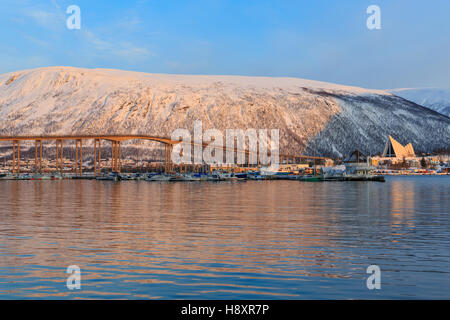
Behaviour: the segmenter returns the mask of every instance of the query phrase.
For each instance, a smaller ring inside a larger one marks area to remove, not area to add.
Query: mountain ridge
[[[192,130],[194,120],[201,120],[204,129],[215,128],[220,130],[253,128],[267,129],[280,128],[280,151],[287,153],[321,154],[328,156],[343,156],[357,148],[366,153],[374,154],[381,152],[386,138],[390,134],[400,141],[412,142],[415,149],[427,151],[448,146],[450,134],[450,119],[428,109],[386,91],[366,89],[297,78],[275,78],[267,77],[152,74],[109,69],[85,69],[69,67],[47,67],[0,74],[0,135],[51,134],[146,134],[169,136],[174,129],[183,128]]]
[[[391,89],[387,91],[393,94],[416,103],[423,106],[447,116],[450,117],[450,89],[429,87],[431,88],[407,88]]]

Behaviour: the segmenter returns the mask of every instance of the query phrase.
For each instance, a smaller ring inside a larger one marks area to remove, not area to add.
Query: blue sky
[[[285,1],[222,1],[218,0],[200,1],[146,1],[22,0],[2,0],[0,4],[0,73],[38,67],[59,65],[92,68],[110,68],[157,73],[210,74],[271,76],[290,76],[372,88],[425,87],[450,87],[450,0],[399,0]],[[81,30],[69,30],[66,26],[66,8],[73,3],[81,8]],[[366,26],[367,6],[375,4],[381,8],[381,30],[368,30]]]

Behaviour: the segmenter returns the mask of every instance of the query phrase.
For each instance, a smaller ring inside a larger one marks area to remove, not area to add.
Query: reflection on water
[[[377,298],[450,298],[450,225],[449,202],[450,186],[448,177],[395,177],[384,183],[347,182],[313,183],[293,181],[259,181],[240,183],[172,183],[76,181],[0,181],[0,298],[139,298],[192,299],[203,298],[230,299]],[[366,267],[372,264],[378,264],[382,271],[382,290],[371,291],[366,288]],[[81,290],[66,289],[66,267],[77,264],[81,269]]]

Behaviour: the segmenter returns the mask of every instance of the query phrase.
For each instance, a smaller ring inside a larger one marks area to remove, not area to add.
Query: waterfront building
[[[356,175],[370,175],[371,171],[375,169],[371,164],[370,158],[365,155],[358,150],[355,150],[343,161],[345,166],[345,170],[347,174]]]
[[[398,158],[396,159],[412,158],[416,158],[415,154],[414,149],[411,143],[408,143],[408,144],[404,146],[397,141],[391,136],[389,134],[389,136],[385,144],[384,150],[382,156],[384,158],[389,157]]]

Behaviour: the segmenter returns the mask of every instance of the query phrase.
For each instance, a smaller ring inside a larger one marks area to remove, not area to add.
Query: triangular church
[[[389,136],[386,142],[383,153],[383,157],[407,158],[415,157],[415,153],[413,147],[411,143],[409,143],[405,146],[402,145],[397,141],[389,135]]]

